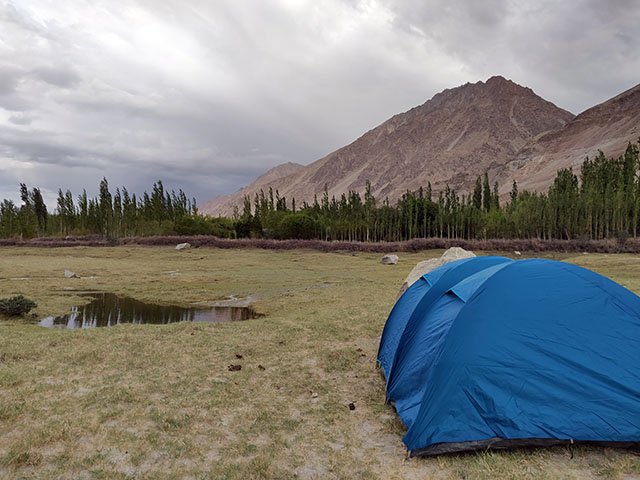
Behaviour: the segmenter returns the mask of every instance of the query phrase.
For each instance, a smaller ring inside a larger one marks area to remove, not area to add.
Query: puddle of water
[[[147,303],[128,297],[120,297],[113,293],[86,293],[81,295],[93,298],[90,303],[80,306],[74,306],[68,315],[46,317],[39,322],[40,326],[51,328],[65,328],[69,329],[107,327],[125,323],[140,324],[166,324],[184,321],[201,322],[228,322],[245,320],[259,317],[251,307],[216,306],[212,307],[193,307],[187,308],[175,306],[167,306]]]

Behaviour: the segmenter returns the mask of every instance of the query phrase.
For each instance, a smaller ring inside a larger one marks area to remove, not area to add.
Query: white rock
[[[514,254],[518,256],[522,255],[521,254],[521,252],[519,251],[514,251]]]
[[[381,262],[382,264],[387,265],[394,265],[398,263],[399,258],[397,255],[393,254],[387,254],[382,257]]]
[[[475,257],[476,255],[472,252],[464,249],[460,247],[451,247],[445,251],[441,257],[445,264],[450,261],[456,260],[464,258]]]
[[[451,261],[466,258],[475,257],[476,255],[472,252],[459,247],[452,247],[445,251],[440,258],[433,258],[419,262],[411,271],[400,288],[399,295],[401,295],[405,290],[422,276],[427,273]]]
[[[75,273],[69,270],[65,270],[64,273],[64,277],[67,278],[79,278]]]
[[[176,245],[175,249],[178,250],[188,249],[192,247],[191,246],[190,244],[185,242],[186,243],[181,243],[177,245]]]

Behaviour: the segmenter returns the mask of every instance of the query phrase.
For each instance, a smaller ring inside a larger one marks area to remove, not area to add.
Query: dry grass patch
[[[221,299],[229,295],[256,297],[256,306],[265,318],[230,324],[131,325],[80,331],[47,330],[21,321],[0,322],[0,478],[26,478],[514,478],[634,478],[640,471],[638,457],[607,449],[576,449],[573,458],[563,449],[481,454],[405,461],[402,441],[403,429],[392,408],[384,405],[384,383],[374,365],[379,336],[402,280],[417,260],[442,253],[403,254],[399,266],[381,266],[377,254],[348,254],[301,251],[274,252],[197,249],[179,252],[167,247],[79,248],[63,249],[1,249],[0,254],[0,296],[22,294],[38,302],[38,316],[63,313],[75,302],[86,300],[68,295],[69,289],[110,291],[147,301],[184,305]],[[630,256],[585,256],[570,259],[608,275],[640,291],[640,263]],[[63,269],[74,270],[82,279],[63,279]],[[243,366],[238,372],[227,369],[231,363]]]

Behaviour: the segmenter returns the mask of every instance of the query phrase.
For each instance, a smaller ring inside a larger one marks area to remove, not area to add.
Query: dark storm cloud
[[[10,195],[15,199],[19,181],[42,187],[46,198],[54,198],[57,187],[94,191],[100,179],[107,175],[112,185],[126,185],[132,190],[147,188],[158,178],[171,188],[184,188],[202,200],[238,189],[269,168],[289,160],[306,164],[349,142],[392,115],[424,102],[439,90],[501,74],[535,90],[538,94],[576,113],[637,83],[640,64],[636,27],[640,22],[640,8],[634,0],[603,2],[595,0],[525,2],[512,0],[465,1],[461,0],[268,0],[248,3],[240,2],[125,0],[118,2],[84,1],[0,0],[0,197]]]

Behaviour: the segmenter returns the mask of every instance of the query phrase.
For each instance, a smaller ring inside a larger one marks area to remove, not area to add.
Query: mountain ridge
[[[635,95],[640,86],[632,88],[611,99],[576,116],[537,95],[533,90],[497,75],[483,82],[469,83],[439,92],[423,104],[391,117],[345,146],[308,165],[285,168],[275,167],[235,193],[214,199],[200,209],[214,215],[231,215],[235,206],[241,206],[245,195],[252,197],[261,189],[272,188],[288,199],[295,198],[298,205],[305,201],[311,203],[315,194],[320,197],[326,185],[330,196],[339,197],[350,190],[363,192],[367,181],[371,182],[373,195],[377,197],[395,199],[407,190],[414,190],[431,182],[434,191],[443,190],[447,184],[461,192],[470,191],[477,177],[488,171],[492,181],[499,180],[502,189],[510,189],[513,178],[524,188],[539,189],[551,182],[546,172],[557,168],[568,154],[560,147],[558,141],[577,129],[580,133],[576,138],[585,144],[579,154],[588,149],[588,132],[604,116],[602,112],[587,112],[612,102],[625,103],[629,93]],[[640,102],[633,101],[631,107],[620,108],[616,118],[627,118]],[[615,127],[626,131],[632,129],[632,125],[617,123]],[[540,181],[536,180],[535,164],[544,173]],[[613,132],[605,129],[594,141]],[[545,149],[553,149],[555,156],[545,156]],[[612,151],[620,150],[620,142],[615,142]],[[569,162],[578,162],[572,155]]]

